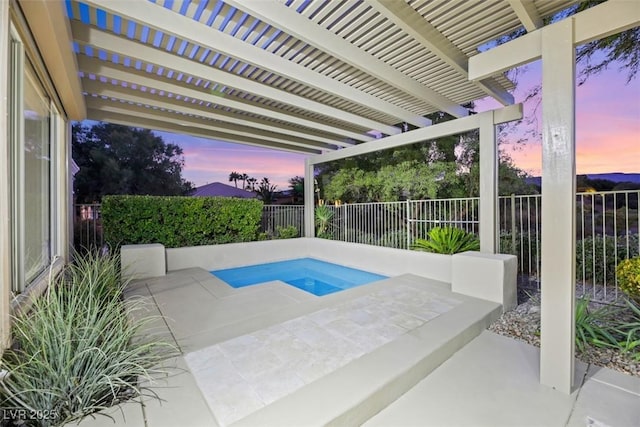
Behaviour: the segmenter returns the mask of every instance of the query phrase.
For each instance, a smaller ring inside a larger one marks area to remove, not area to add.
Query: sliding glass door
[[[14,31],[11,39],[10,112],[10,142],[12,162],[12,207],[13,285],[14,294],[19,293],[45,271],[51,262],[53,246],[52,198],[53,156],[55,152],[52,142],[52,119],[54,108],[24,51],[24,46]]]

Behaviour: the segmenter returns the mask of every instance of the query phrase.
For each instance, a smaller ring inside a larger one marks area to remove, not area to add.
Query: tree
[[[591,76],[599,73],[613,64],[618,64],[621,70],[627,70],[627,84],[636,77],[640,64],[640,26],[587,43],[578,47],[576,51],[576,62],[580,67],[578,82],[582,84]],[[584,0],[543,20],[545,25],[556,22],[603,3],[606,0]],[[498,44],[503,44],[526,34],[526,30],[522,27],[496,40]]]
[[[240,173],[239,179],[242,180],[242,189],[246,189],[246,182],[249,177],[248,174],[244,173],[242,173],[241,175]]]
[[[579,83],[582,84],[587,80],[589,76],[597,74],[606,69],[613,64],[619,64],[620,70],[627,70],[627,84],[637,76],[638,69],[640,65],[640,27],[637,27],[597,40],[590,42],[578,47],[576,53],[576,62],[582,65]],[[570,13],[577,13],[604,2],[601,0],[590,0],[581,2],[572,9]]]
[[[419,166],[411,166],[416,173],[416,179],[428,179],[428,173],[420,169],[423,163],[432,167],[440,163],[451,165],[455,163],[455,174],[445,172],[446,179],[424,193],[427,188],[421,188],[417,193],[430,194],[435,189],[438,198],[478,196],[479,178],[478,151],[478,136],[476,131],[457,136],[451,136],[408,146],[321,165],[317,169],[320,187],[326,199],[339,198],[345,201],[360,201],[383,200],[390,198],[400,199],[412,193],[416,195],[416,189],[408,187],[404,181],[407,166],[417,161]],[[627,70],[627,83],[636,78],[640,62],[640,26],[632,29],[577,47],[577,61],[580,68],[579,84],[584,83],[589,76],[596,74],[614,64],[619,64],[621,70]],[[499,184],[500,194],[531,194],[537,189],[525,181],[527,175],[516,167],[506,153],[500,153]],[[545,19],[545,24],[555,22],[599,4],[603,0],[587,0]],[[502,44],[526,34],[526,30],[521,28],[497,40],[497,44]],[[529,91],[526,99],[539,105],[541,89],[540,84]],[[441,112],[427,116],[435,123],[451,120],[451,116]],[[537,124],[531,121],[525,134],[538,136]],[[499,137],[503,141],[512,124],[501,125]],[[516,142],[521,143],[527,141],[524,137]],[[339,183],[345,188],[339,189]],[[449,165],[446,170],[451,171]]]
[[[410,198],[416,199],[426,197],[433,198],[468,197],[473,195],[473,190],[477,185],[464,178],[478,160],[479,133],[476,129],[465,133],[416,143],[390,150],[386,150],[337,161],[324,163],[316,167],[321,196],[329,200],[337,198],[345,202],[382,200],[389,201]],[[441,123],[455,118],[450,114],[438,112],[427,116],[434,123]],[[338,191],[336,184],[330,186],[330,182],[336,174],[349,190],[342,193]],[[362,174],[353,170],[351,178],[343,169],[360,169]],[[421,180],[432,180],[428,184]],[[472,108],[471,104],[466,106]]]
[[[234,171],[229,174],[229,182],[234,182],[236,188],[238,187],[237,185],[237,181],[241,179],[242,179],[242,175],[237,172]]]
[[[253,177],[249,177],[246,181],[247,182],[245,190],[246,189],[251,191],[255,191],[257,182],[257,179]]]
[[[380,201],[395,201],[409,199],[473,197],[479,196],[479,132],[475,130],[461,134],[450,136],[436,140],[421,142],[375,153],[323,164],[318,169],[318,180],[321,186],[322,197],[328,200],[340,200],[346,203]],[[530,185],[524,180],[528,175],[516,167],[510,157],[502,151],[500,155],[499,180],[500,195],[536,193],[535,186]],[[445,113],[438,113],[429,117],[436,123],[453,119]],[[508,129],[501,127],[498,135],[501,140]]]
[[[291,190],[293,198],[293,203],[302,203],[304,200],[304,177],[296,176],[289,179],[289,187]]]
[[[616,187],[617,183],[610,180],[597,178],[595,179],[591,179],[586,175],[576,175],[576,185],[579,192],[583,192],[588,191],[592,189],[596,191],[612,191]]]
[[[499,159],[498,182],[499,196],[518,195],[539,194],[538,187],[534,184],[528,183],[526,179],[530,176],[516,166],[510,156],[501,150]],[[469,196],[479,196],[479,164],[475,163],[467,175],[463,179],[469,180],[465,186],[470,191]]]
[[[164,195],[187,195],[193,188],[192,183],[181,178],[184,165],[183,150],[177,145],[165,142],[149,130],[104,123],[99,123],[90,127],[75,123],[72,128],[72,142],[73,158],[80,168],[74,179],[74,193],[78,202],[85,203],[100,201],[103,195],[129,194]]]
[[[259,183],[257,189],[255,190],[258,196],[263,202],[265,204],[271,204],[274,200],[274,194],[278,186],[270,183],[269,178],[263,177]]]
[[[637,77],[637,73],[640,66],[640,26],[631,29],[615,34],[581,45],[576,48],[577,81],[578,85],[582,85],[592,76],[597,74],[616,64],[621,72],[627,70],[627,84]],[[536,112],[541,105],[542,84],[537,84],[527,90],[523,102],[528,103],[529,117],[523,121],[528,126],[519,128],[521,132],[540,141],[541,136],[537,121]],[[604,0],[584,0],[571,7],[543,20],[545,25],[559,21],[597,5],[603,3]],[[496,40],[498,44],[503,44],[525,35],[526,31],[523,27]],[[526,68],[516,68],[508,72],[509,78],[517,85],[518,74],[526,73]],[[526,138],[519,141],[517,142],[525,142]]]

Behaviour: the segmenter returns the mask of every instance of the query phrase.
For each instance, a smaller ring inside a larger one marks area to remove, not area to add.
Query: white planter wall
[[[198,267],[208,271],[298,258],[309,257],[360,269],[392,277],[403,274],[412,274],[452,284],[452,291],[501,303],[505,310],[513,308],[516,302],[516,282],[517,260],[515,256],[498,254],[481,254],[477,252],[468,252],[451,256],[424,252],[388,248],[314,238],[291,239],[169,249],[166,249],[167,271]]]
[[[166,250],[168,271],[197,267],[207,270],[221,269],[305,257],[310,257],[389,276],[410,273],[446,282],[451,282],[451,256],[443,255],[343,242],[314,238],[299,238],[295,239],[276,240],[169,249]]]

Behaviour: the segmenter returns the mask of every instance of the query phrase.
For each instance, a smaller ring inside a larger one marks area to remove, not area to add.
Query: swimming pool
[[[387,278],[386,276],[381,275],[310,258],[300,258],[291,260],[253,265],[242,267],[210,271],[211,273],[235,288],[243,287],[276,280],[282,281],[288,284],[318,296],[325,295]]]

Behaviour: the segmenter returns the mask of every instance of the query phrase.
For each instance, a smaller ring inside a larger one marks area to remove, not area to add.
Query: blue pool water
[[[310,258],[301,258],[292,260],[254,265],[236,268],[217,270],[211,271],[212,274],[236,288],[277,280],[281,281],[318,296],[321,296],[387,278],[381,275],[318,260]]]

